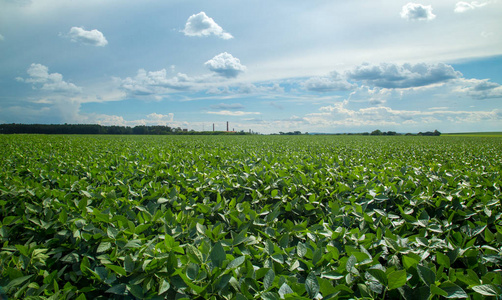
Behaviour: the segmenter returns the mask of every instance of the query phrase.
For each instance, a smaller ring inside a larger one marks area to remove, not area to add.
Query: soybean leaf
[[[275,273],[271,268],[265,275],[263,281],[264,286],[265,290],[268,290],[271,286],[272,288],[274,281],[275,277]]]
[[[231,261],[230,262],[227,266],[227,269],[232,269],[236,268],[241,265],[245,262],[245,256],[240,256]]]
[[[194,282],[197,277],[199,270],[199,265],[194,263],[190,262],[187,267],[186,274],[187,277],[192,280],[193,280]]]
[[[485,284],[481,285],[473,286],[472,289],[476,292],[482,295],[487,296],[499,296],[502,294],[502,290],[496,286],[492,284]]]
[[[223,262],[226,258],[226,256],[225,251],[220,242],[217,242],[213,247],[210,253],[210,258],[214,266],[219,267],[221,267]]]
[[[164,279],[162,279],[160,284],[159,287],[158,295],[160,295],[168,291],[170,287],[170,286],[169,282]]]
[[[312,271],[307,277],[305,281],[305,286],[307,293],[310,298],[314,298],[319,293],[320,289],[319,283],[318,282],[317,277]]]
[[[307,248],[303,243],[299,242],[298,241],[297,248],[297,255],[301,258],[305,256],[307,252]]]
[[[448,256],[440,252],[436,252],[436,255],[437,263],[445,267],[446,268],[450,268],[450,260]]]
[[[381,284],[384,286],[387,286],[388,282],[385,272],[379,269],[368,269],[367,272],[372,276]]]
[[[398,288],[406,284],[407,278],[406,271],[404,270],[398,270],[393,272],[392,272],[387,276],[388,284],[388,289],[390,290]]]
[[[351,255],[348,259],[346,263],[346,270],[350,273],[354,272],[355,266],[357,262],[357,258],[353,255]]]
[[[435,285],[435,284],[431,285],[430,284],[430,289],[432,294],[435,295],[444,296],[444,297],[448,296],[448,293]]]
[[[116,273],[120,275],[126,276],[127,274],[125,269],[120,266],[114,265],[110,265],[108,264],[104,266],[109,269],[114,271]]]
[[[144,297],[143,289],[140,285],[136,284],[132,284],[134,285],[127,285],[127,290],[135,297],[139,299],[143,299]]]
[[[294,293],[294,292],[291,288],[287,283],[283,283],[279,289],[278,292],[282,300],[283,298],[284,300],[285,295]]]
[[[457,285],[453,283],[448,281],[441,284],[439,287],[440,288],[447,293],[446,298],[455,298],[453,299],[462,298],[468,298],[467,294],[462,288]]]
[[[436,280],[436,276],[434,272],[428,268],[423,266],[419,266],[421,265],[417,266],[417,270],[420,278],[427,286],[430,286],[434,284]]]
[[[111,243],[109,242],[101,242],[98,246],[97,251],[95,252],[100,253],[105,252],[111,248]]]
[[[127,288],[126,284],[122,283],[115,285],[105,291],[105,293],[110,293],[118,295],[126,295],[127,293]]]

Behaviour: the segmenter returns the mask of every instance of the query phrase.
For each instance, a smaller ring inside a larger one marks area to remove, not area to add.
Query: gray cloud
[[[334,71],[330,75],[329,77],[313,77],[309,79],[302,83],[302,86],[306,89],[310,91],[320,92],[343,91],[351,90],[357,86],[350,83],[345,80],[338,72]]]
[[[431,64],[421,63],[413,65],[409,64],[398,65],[385,63],[375,66],[365,64],[361,65],[346,73],[349,78],[356,81],[360,81],[368,85],[385,88],[404,88],[424,86],[443,82],[463,76],[460,72],[454,70],[452,66],[441,63],[437,64]]]
[[[246,70],[245,66],[241,64],[239,59],[234,57],[230,53],[224,52],[217,55],[210,60],[205,63],[205,64],[211,71],[216,73],[221,76],[228,78],[234,78],[238,76],[238,75]]]
[[[80,27],[72,27],[69,32],[68,36],[71,40],[71,41],[94,46],[102,47],[107,46],[108,42],[102,33],[96,29],[88,31]]]
[[[430,5],[424,5],[416,3],[412,3],[410,2],[402,7],[402,10],[400,14],[402,18],[410,20],[431,20],[435,18],[436,17],[432,12],[432,6]]]
[[[200,12],[200,13],[190,16],[187,21],[185,27],[183,31],[186,36],[195,36],[200,37],[214,35],[219,37],[223,39],[232,39],[233,37],[232,35],[226,32],[211,18],[207,16],[204,12]]]
[[[496,83],[491,82],[487,80],[478,80],[475,85],[468,88],[467,93],[472,97],[478,99],[485,99],[502,98],[502,86]]]

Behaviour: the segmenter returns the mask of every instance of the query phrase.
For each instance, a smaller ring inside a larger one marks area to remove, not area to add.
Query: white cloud
[[[221,115],[232,116],[237,116],[254,115],[258,115],[262,113],[258,112],[252,112],[236,111],[222,110],[220,111],[209,111],[206,113],[211,114]]]
[[[234,57],[230,53],[224,52],[217,55],[210,60],[205,63],[205,64],[211,71],[216,73],[221,76],[228,78],[233,78],[238,76],[238,75],[246,70],[245,66],[241,64],[239,59]]]
[[[487,2],[480,3],[476,1],[469,2],[459,1],[461,2],[457,2],[455,6],[454,12],[459,13],[461,13],[471,10],[481,7],[482,7],[488,4]]]
[[[357,86],[350,83],[345,80],[338,72],[335,71],[330,73],[330,77],[313,77],[309,79],[302,83],[302,86],[306,89],[310,91],[320,92],[343,91],[351,90]]]
[[[410,20],[431,20],[435,18],[436,17],[432,12],[432,6],[430,5],[424,5],[410,2],[402,7],[402,10],[400,14],[402,18]]]
[[[94,46],[102,47],[107,46],[108,42],[102,33],[96,29],[88,31],[80,27],[72,27],[69,32],[68,35],[71,40],[72,41]]]
[[[147,117],[145,122],[146,124],[167,125],[173,122],[174,120],[174,114],[172,113],[164,114],[152,113],[145,116]]]
[[[66,93],[80,93],[83,89],[72,83],[69,83],[63,80],[63,76],[59,73],[49,73],[49,68],[41,64],[32,63],[30,67],[27,70],[29,77],[25,79],[17,77],[16,80],[28,83],[32,83],[34,88],[40,87],[43,90],[55,92]]]
[[[194,36],[201,37],[205,36],[214,35],[219,37],[223,39],[232,39],[233,37],[232,35],[225,31],[211,18],[206,15],[205,12],[200,12],[200,13],[190,16],[187,21],[185,27],[183,31],[186,36]]]
[[[139,69],[135,77],[127,77],[121,81],[121,87],[126,91],[134,95],[148,95],[166,93],[172,90],[188,90],[194,87],[195,84],[201,81],[179,72],[176,76],[169,77],[166,69],[162,69],[158,71],[147,71],[143,69]]]
[[[424,63],[396,65],[396,64],[385,63],[377,66],[373,65],[365,64],[356,67],[352,70],[346,72],[347,77],[356,81],[360,81],[368,85],[386,88],[405,88],[425,86],[433,84],[445,82],[452,79],[461,77],[463,75],[459,72],[454,70],[452,66],[441,63],[435,64],[428,64]]]

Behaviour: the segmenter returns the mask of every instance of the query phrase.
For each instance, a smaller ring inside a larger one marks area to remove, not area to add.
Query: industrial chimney
[[[228,133],[229,129],[229,123],[227,120],[226,124],[227,126],[226,130]]]

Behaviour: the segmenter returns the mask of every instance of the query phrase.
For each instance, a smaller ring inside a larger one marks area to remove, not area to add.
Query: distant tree
[[[440,136],[441,134],[442,133],[437,130],[436,129],[433,133],[434,136]]]
[[[138,125],[133,128],[133,134],[136,134],[140,135],[144,134],[148,134],[148,130],[147,126],[143,125]]]
[[[372,130],[371,135],[382,135],[382,132],[378,129],[373,131]]]

